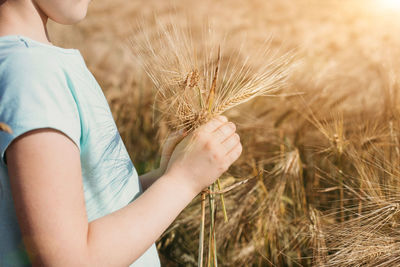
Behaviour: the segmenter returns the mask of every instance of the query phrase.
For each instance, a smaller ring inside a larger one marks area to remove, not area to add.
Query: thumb
[[[163,146],[162,153],[162,155],[167,156],[171,155],[173,151],[176,146],[187,134],[184,130],[180,130],[172,133],[168,136]]]

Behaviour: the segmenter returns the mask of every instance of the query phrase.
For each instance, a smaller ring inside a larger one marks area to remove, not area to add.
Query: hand
[[[145,191],[157,180],[164,174],[167,168],[169,160],[175,147],[179,141],[180,142],[184,137],[186,135],[182,132],[175,132],[168,136],[168,137],[163,146],[162,152],[161,155],[160,167],[156,169],[144,174],[138,177],[142,186],[143,191]]]
[[[168,166],[169,161],[174,150],[176,146],[186,135],[186,133],[182,131],[178,131],[171,133],[167,138],[162,149],[161,156],[160,165],[157,171],[159,175],[160,176],[164,174]]]
[[[172,178],[179,177],[195,191],[199,192],[211,184],[226,171],[229,167],[240,155],[242,151],[242,147],[239,136],[236,132],[236,128],[234,124],[228,121],[226,117],[222,116],[218,116],[207,123],[203,125],[187,136],[177,145],[170,158],[166,172],[166,174]]]

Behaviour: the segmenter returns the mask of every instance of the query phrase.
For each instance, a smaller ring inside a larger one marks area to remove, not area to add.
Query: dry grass
[[[53,25],[54,38],[61,44],[80,48],[106,93],[121,133],[136,166],[141,173],[157,164],[158,146],[154,140],[162,140],[168,130],[168,118],[152,126],[152,104],[154,96],[151,83],[138,62],[131,57],[131,48],[124,44],[127,38],[141,35],[128,25],[136,25],[136,18],[148,22],[153,26],[146,32],[154,33],[157,28],[152,13],[155,9],[161,19],[178,21],[176,25],[185,25],[188,16],[192,19],[188,28],[202,28],[205,16],[213,26],[217,39],[229,32],[228,48],[221,47],[221,62],[232,56],[246,37],[247,52],[252,53],[263,44],[266,35],[274,34],[270,46],[271,52],[295,50],[303,62],[292,74],[280,97],[256,99],[228,112],[229,117],[237,123],[244,146],[243,155],[221,181],[225,188],[240,180],[258,175],[255,179],[227,193],[225,197],[229,222],[223,223],[222,214],[218,213],[216,223],[219,261],[221,266],[349,266],[395,266],[399,264],[399,162],[400,158],[399,137],[399,74],[400,39],[396,33],[400,30],[399,16],[400,10],[383,8],[378,0],[325,1],[313,0],[248,0],[245,5],[240,0],[202,1],[182,0],[171,5],[169,1],[146,0],[131,2],[98,0],[93,3],[87,20],[72,29],[59,30]],[[158,245],[164,266],[193,266],[197,264],[198,221],[201,215],[198,206],[200,199],[196,198],[159,240]],[[189,88],[202,67],[189,62],[173,82]],[[218,50],[215,46],[209,60],[208,73],[214,74]],[[202,40],[202,32],[193,34],[194,40]],[[198,81],[211,88],[213,81],[210,77],[205,83]],[[203,53],[200,49],[184,58],[191,59],[190,55]],[[250,63],[262,67],[257,59]],[[166,60],[163,68],[174,62]],[[179,42],[176,47],[186,44]]]

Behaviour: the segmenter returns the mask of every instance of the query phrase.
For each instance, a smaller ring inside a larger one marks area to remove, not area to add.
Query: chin
[[[88,6],[91,1],[89,0],[32,0],[36,7],[40,9],[45,15],[52,20],[58,23],[68,25],[76,23],[80,21],[86,17]]]
[[[49,16],[50,19],[53,20],[58,23],[66,25],[69,25],[77,23],[85,18],[87,13],[87,6],[81,7],[80,8],[78,4],[75,9],[71,9],[70,12],[65,12],[58,16]]]
[[[55,17],[49,16],[49,18],[58,23],[66,25],[69,25],[77,23],[85,18],[87,13],[87,9],[83,9],[85,10],[80,10],[70,14],[63,14],[63,16],[53,16]]]

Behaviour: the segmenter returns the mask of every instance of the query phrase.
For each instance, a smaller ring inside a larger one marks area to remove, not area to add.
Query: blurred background
[[[238,125],[244,147],[242,156],[222,179],[223,186],[227,186],[248,177],[258,177],[226,194],[229,222],[224,224],[222,215],[218,213],[217,232],[218,258],[220,266],[400,266],[399,189],[400,180],[399,119],[400,0],[198,0],[161,1],[157,0],[114,1],[96,0],[91,3],[87,18],[75,26],[50,25],[50,37],[57,46],[78,48],[104,91],[125,144],[139,174],[158,166],[160,144],[168,131],[163,123],[153,124],[152,109],[154,91],[151,82],[134,57],[130,39],[136,39],[138,22],[148,24],[149,32],[155,15],[161,19],[171,19],[177,24],[188,21],[196,26],[211,22],[214,31],[223,34],[229,31],[233,42],[245,37],[247,42],[259,45],[272,35],[271,48],[284,52],[292,50],[301,62],[292,73],[286,87],[275,97],[259,98],[226,114]],[[197,197],[157,242],[163,266],[196,266],[200,212],[199,201]]]

